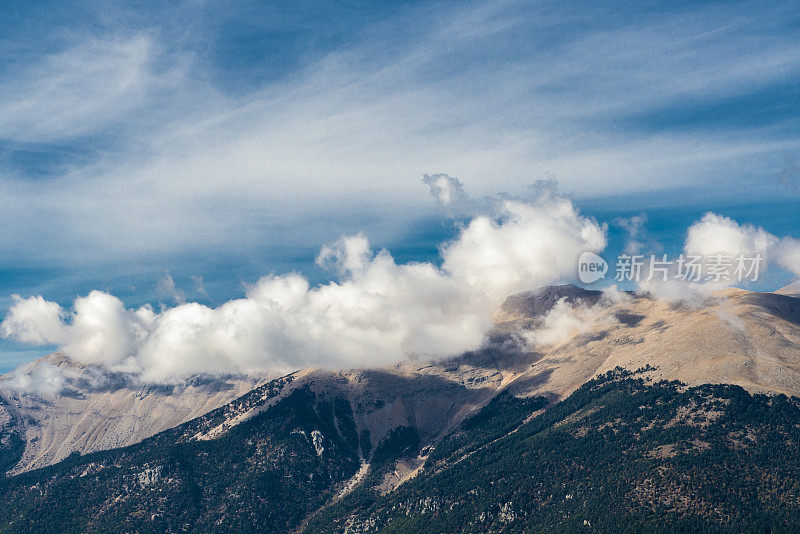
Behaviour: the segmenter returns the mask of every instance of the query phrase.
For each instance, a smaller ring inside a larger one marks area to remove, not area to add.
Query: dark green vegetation
[[[74,456],[56,465],[7,479],[0,488],[0,530],[26,532],[82,532],[89,531],[166,532],[192,531],[215,532],[250,531],[281,532],[298,523],[330,497],[335,484],[352,476],[359,466],[356,428],[349,405],[338,399],[322,399],[307,388],[297,388],[266,411],[236,426],[215,440],[186,441],[186,437],[221,421],[220,410],[130,447],[83,456]]]
[[[345,500],[309,526],[315,531],[341,531],[344,525],[363,531],[406,532],[677,532],[796,532],[800,526],[800,400],[783,396],[752,396],[737,386],[714,385],[686,388],[677,382],[651,384],[619,370],[587,384],[565,400],[508,434],[515,418],[518,423],[537,406],[525,405],[531,402],[502,396],[434,449],[422,473],[392,493],[381,497],[366,490]],[[504,437],[490,441],[498,433]]]
[[[565,400],[546,409],[544,398],[520,399],[502,393],[433,448],[422,447],[416,428],[398,427],[372,449],[370,472],[353,492],[337,502],[330,500],[359,467],[359,453],[369,456],[366,431],[358,432],[349,401],[298,387],[259,414],[211,441],[187,441],[237,412],[215,412],[131,447],[69,459],[57,465],[5,480],[0,490],[0,531],[242,531],[285,532],[302,526],[309,532],[537,532],[793,532],[800,526],[800,399],[750,394],[737,386],[711,385],[689,388],[675,382],[648,383],[639,375],[617,370],[587,384]],[[390,493],[382,483],[401,458],[411,459],[428,455],[423,471]],[[281,389],[274,384],[258,394],[259,403]]]

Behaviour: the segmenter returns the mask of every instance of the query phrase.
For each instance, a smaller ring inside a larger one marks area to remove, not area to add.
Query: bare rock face
[[[608,300],[599,292],[591,292],[572,286],[561,286],[520,294],[509,298],[496,316],[496,327],[486,348],[448,360],[426,364],[403,364],[392,370],[393,374],[434,377],[443,383],[459,384],[475,396],[460,400],[464,413],[504,388],[519,396],[545,395],[555,400],[567,396],[585,382],[616,367],[633,371],[643,368],[652,369],[643,375],[653,380],[679,380],[690,385],[706,383],[725,383],[739,385],[752,392],[777,393],[800,396],[800,299],[784,295],[731,289],[716,294],[702,302],[682,303],[663,301],[650,295],[625,293]],[[555,335],[537,336],[546,330]]]

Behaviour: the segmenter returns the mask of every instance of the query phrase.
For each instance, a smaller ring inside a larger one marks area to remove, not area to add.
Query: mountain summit
[[[509,297],[495,315],[495,326],[484,349],[437,362],[410,362],[384,369],[343,371],[306,370],[300,382],[313,382],[315,389],[337,388],[350,397],[381,403],[381,410],[358,409],[359,429],[366,429],[379,441],[391,428],[404,424],[419,429],[424,440],[433,441],[504,389],[523,397],[541,395],[555,399],[564,398],[584,383],[615,368],[635,370],[649,365],[648,378],[680,381],[687,384],[722,383],[739,385],[752,392],[800,395],[800,299],[781,293],[760,293],[729,289],[696,304],[666,302],[649,295],[619,293],[611,295],[567,285],[551,286]],[[14,473],[55,463],[74,452],[84,453],[129,445],[201,415],[236,398],[265,380],[248,376],[199,377],[185,385],[171,386],[141,384],[130,376],[75,362],[57,352],[0,377],[0,406],[7,433],[13,433],[25,442],[25,453],[12,469]],[[21,392],[26,386],[34,392]]]
[[[511,296],[495,314],[495,325],[483,349],[436,362],[405,362],[387,369],[303,370],[253,387],[252,379],[210,379],[179,387],[138,386],[56,354],[2,378],[9,387],[51,365],[62,372],[58,392],[20,393],[12,388],[3,390],[3,462],[10,475],[1,487],[0,524],[11,530],[35,530],[46,517],[67,529],[93,531],[117,524],[134,531],[220,530],[370,532],[390,527],[398,531],[492,530],[600,527],[607,532],[635,520],[645,530],[664,517],[693,526],[718,527],[767,519],[789,524],[800,515],[800,506],[781,507],[765,493],[757,516],[741,516],[751,508],[698,488],[701,480],[728,488],[730,495],[768,491],[761,479],[771,472],[780,484],[792,484],[800,455],[796,421],[800,413],[800,299],[782,294],[726,290],[699,302],[667,302],[647,294],[596,292],[572,286],[555,286]],[[615,515],[604,506],[625,494]],[[681,468],[682,459],[692,457],[694,468]],[[778,456],[763,455],[766,450],[781,450]],[[686,499],[699,499],[694,509]]]

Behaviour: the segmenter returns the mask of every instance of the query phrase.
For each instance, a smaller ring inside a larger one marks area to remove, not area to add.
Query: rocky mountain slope
[[[738,386],[718,385],[686,386],[679,383],[642,379],[643,373],[631,373],[618,369],[588,382],[562,402],[540,412],[541,403],[502,394],[435,446],[419,475],[390,493],[379,491],[380,470],[345,499],[319,512],[305,526],[307,532],[703,532],[796,532],[800,521],[800,399],[781,396],[751,395]]]
[[[633,373],[618,368],[592,380],[555,405],[543,397],[518,398],[503,391],[432,446],[425,446],[418,429],[401,424],[373,445],[368,434],[358,431],[353,402],[332,389],[313,391],[314,378],[288,376],[262,386],[228,406],[126,448],[98,452],[11,477],[0,483],[0,531],[253,532],[483,532],[620,531],[793,532],[800,523],[800,399],[783,396],[752,395],[739,386],[715,385],[692,386],[646,378],[649,368]],[[394,483],[400,466],[412,464],[421,456],[427,460],[401,486]],[[257,413],[207,439],[207,432],[255,408]]]
[[[73,451],[83,452],[51,467],[7,479],[1,489],[0,528],[24,531],[34,528],[42,511],[53,509],[60,495],[82,495],[68,524],[74,530],[103,530],[116,523],[137,531],[205,530],[239,528],[267,531],[299,529],[340,531],[423,530],[432,514],[462,528],[483,531],[539,528],[526,504],[503,481],[515,468],[487,468],[506,456],[534,476],[542,456],[514,458],[514,447],[557,447],[546,460],[554,467],[566,461],[559,450],[573,450],[581,463],[600,470],[621,462],[620,478],[607,487],[592,479],[584,488],[603,496],[615,486],[631,497],[645,495],[629,513],[670,514],[685,504],[699,480],[730,484],[735,492],[754,492],[771,507],[779,506],[757,480],[771,469],[765,457],[745,455],[783,446],[781,461],[797,463],[793,428],[800,428],[794,396],[800,396],[800,299],[789,295],[729,290],[697,303],[669,303],[648,295],[605,294],[562,285],[510,297],[495,317],[496,325],[484,349],[439,362],[408,362],[388,369],[304,370],[259,386],[228,404],[129,447],[86,455],[90,451],[114,447],[113,441],[143,413],[143,426],[153,414],[118,406],[119,422],[108,426],[92,421],[110,412],[101,401],[89,401],[96,411],[79,414],[80,406],[24,423],[25,436],[15,430],[29,413],[47,413],[50,408],[29,409],[30,398],[4,396],[6,420],[0,460],[14,472],[46,464]],[[665,496],[652,488],[664,468],[678,470],[697,460],[684,451],[714,451],[713,462],[734,462],[723,482],[706,473]],[[688,520],[723,528],[740,519],[715,496],[705,496],[709,513],[687,515]],[[213,381],[185,387],[209,406],[247,384],[241,381],[220,389]],[[602,515],[578,513],[569,502],[559,509],[568,522],[549,521],[566,529],[601,524]],[[551,506],[570,481],[552,476],[535,490],[550,497],[534,498],[536,507]],[[745,460],[762,462],[750,485],[732,484]],[[87,395],[68,390],[46,402],[67,407]],[[85,433],[68,427],[72,416],[105,438],[80,441]],[[155,388],[144,396],[158,415],[157,402],[184,394],[166,395]],[[479,473],[499,489],[475,499]],[[751,412],[745,421],[727,409],[733,398]],[[421,502],[433,487],[451,488],[449,496]],[[794,520],[794,503],[784,515],[768,516],[784,526]],[[619,403],[616,388],[643,401]],[[125,399],[136,397],[120,387],[106,393]],[[627,448],[636,452],[628,466],[618,451]],[[444,514],[443,507],[466,507],[462,515]],[[55,447],[63,435],[76,437],[69,446]],[[786,486],[794,475],[786,471],[775,479]],[[598,449],[611,459],[602,465],[593,458]],[[668,410],[648,405],[670,399]],[[600,397],[593,397],[597,385],[608,383]],[[748,438],[769,431],[769,441]],[[585,414],[587,401],[600,407]],[[36,445],[44,434],[51,446]],[[716,421],[735,421],[720,430]],[[642,466],[642,478],[628,476]],[[186,410],[173,417],[192,419]],[[603,499],[590,501],[596,511]],[[84,450],[82,443],[101,444]],[[670,512],[657,503],[670,502]]]
[[[630,370],[657,363],[658,370],[650,372],[652,378],[678,380],[688,384],[723,383],[740,385],[750,391],[800,395],[800,299],[783,294],[756,293],[732,289],[697,304],[673,304],[645,295],[620,294],[611,299],[596,291],[589,291],[573,286],[557,286],[512,296],[495,316],[496,326],[485,349],[437,363],[411,362],[387,369],[343,371],[303,371],[321,387],[341,387],[349,398],[360,399],[359,426],[378,439],[401,423],[421,429],[424,440],[432,442],[505,388],[520,396],[542,395],[554,399],[563,398],[585,382],[618,366]],[[76,365],[57,353],[32,364],[21,373],[32,373],[38,365],[67,371],[68,382],[55,390],[30,394],[3,387],[12,380],[8,374],[0,379],[0,425],[25,443],[24,455],[12,473],[51,464],[76,451],[83,453],[131,444],[223,405],[256,385],[259,379],[245,377],[205,378],[180,387],[134,386],[123,377]],[[380,409],[368,409],[380,402]]]
[[[75,452],[85,453],[133,444],[166,429],[171,428],[227,403],[251,389],[263,380],[248,377],[199,378],[191,383],[174,387],[141,385],[122,374],[113,374],[98,368],[76,364],[63,355],[57,353],[36,361],[0,378],[0,423],[7,446],[0,440],[0,450],[23,446],[22,456],[13,464],[0,466],[17,473],[55,463]],[[25,391],[20,381],[43,381],[43,376],[51,378],[51,383],[39,384],[35,392]]]
[[[559,327],[559,317],[577,317],[577,320],[561,320],[561,327],[568,335],[542,336],[544,340],[553,339],[554,343],[545,343],[526,353],[524,361],[528,368],[514,367],[514,389],[524,394],[567,394],[593,377],[617,367],[634,370],[649,364],[659,366],[650,376],[659,379],[679,380],[688,384],[723,383],[739,385],[752,392],[769,392],[800,396],[800,299],[782,294],[749,292],[731,288],[697,303],[678,303],[663,301],[648,295],[623,295],[607,306],[602,301],[582,308],[582,313],[564,314],[553,308],[538,323],[525,313],[512,312],[499,316],[498,329],[512,333],[521,327],[548,326],[548,319]],[[601,298],[595,294],[587,294],[589,301]]]

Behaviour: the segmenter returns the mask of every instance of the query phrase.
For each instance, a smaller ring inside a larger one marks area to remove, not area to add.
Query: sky
[[[40,296],[70,312],[74,300],[96,290],[115,295],[130,310],[148,304],[157,312],[191,301],[213,308],[243,296],[265,275],[299,273],[315,288],[338,277],[316,261],[321,247],[347,235],[365,234],[373,250],[388,249],[397,265],[420,261],[442,266],[442,244],[458,239],[473,213],[453,215],[432,197],[423,175],[441,173],[457,178],[471,199],[531,198],[532,184],[548,181],[585,217],[606,228],[606,256],[617,256],[631,241],[630,218],[640,220],[640,237],[650,250],[681,252],[689,227],[710,211],[779,237],[800,236],[800,12],[792,2],[575,2],[189,2],[8,3],[0,20],[0,179],[5,230],[0,236],[0,313],[7,313],[19,297]],[[0,372],[40,356],[60,343],[38,346],[7,339],[0,343]],[[792,280],[791,269],[778,269],[755,289],[770,290]]]

